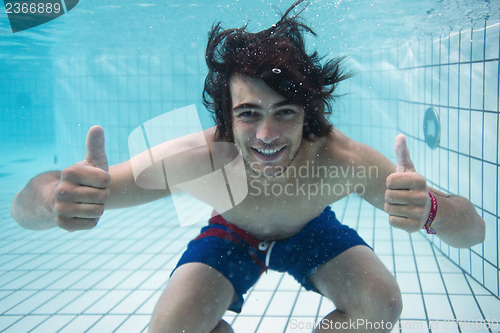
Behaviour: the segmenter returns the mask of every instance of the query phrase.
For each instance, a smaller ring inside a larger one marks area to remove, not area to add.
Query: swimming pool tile
[[[463,273],[446,273],[442,275],[443,279],[445,282],[446,287],[449,294],[454,294],[458,295],[465,294],[470,294],[471,290]]]
[[[413,256],[405,255],[398,255],[394,257],[395,262],[396,272],[412,273],[416,273],[416,269],[414,257]]]
[[[175,267],[178,260],[173,254],[161,253],[157,253],[159,254],[154,255],[146,262],[144,264],[141,268],[145,270],[156,270],[163,267],[168,264],[169,265]]]
[[[102,315],[78,315],[73,318],[68,324],[58,331],[58,333],[67,333],[84,332],[87,330],[103,317]]]
[[[424,309],[422,298],[421,294],[408,294],[403,292],[402,294],[403,306],[403,310],[401,315],[401,319],[407,320],[414,319],[426,319],[426,315]]]
[[[482,282],[480,283],[484,283],[484,278],[483,259],[480,257],[475,253],[471,253],[471,274],[476,280]]]
[[[451,320],[455,319],[451,308],[450,303],[446,295],[438,295],[424,294],[424,300],[427,312],[429,319],[438,320]]]
[[[373,233],[372,229],[364,229],[358,228],[357,232],[366,243],[370,245],[374,243],[373,237]]]
[[[39,307],[44,304],[49,300],[56,296],[60,292],[56,291],[47,291],[41,290],[43,291],[39,291],[15,306],[10,309],[3,314],[10,315],[25,315],[31,313]]]
[[[106,291],[98,290],[90,290],[83,293],[78,297],[73,300],[58,311],[58,314],[78,314],[83,313],[86,309],[90,307],[101,298],[106,294]]]
[[[115,314],[133,314],[142,306],[146,303],[149,298],[153,295],[154,291],[150,290],[135,290],[130,293],[118,304],[108,313]]]
[[[110,311],[119,303],[127,297],[131,292],[127,290],[111,290],[97,300],[89,307],[83,312],[86,314],[106,314]]]
[[[64,291],[59,291],[59,293],[52,298],[48,300],[37,308],[33,310],[33,314],[46,315],[50,315],[58,313],[59,310],[63,308],[77,298],[82,295],[85,291],[76,291],[66,290]]]
[[[269,316],[273,317],[277,316],[281,316],[288,317],[292,311],[293,307],[298,296],[298,292],[288,291],[278,291],[274,293],[265,313],[265,317]]]
[[[304,291],[300,291],[297,299],[291,313],[291,318],[298,317],[312,317],[312,320],[314,320],[318,313],[321,300],[322,296],[320,294],[311,292]]]
[[[436,294],[434,293],[441,294],[446,294],[446,291],[440,274],[436,273],[423,273],[419,272],[420,281],[422,288],[422,292],[425,293]]]
[[[459,256],[460,254],[459,260],[460,258],[459,263],[460,267],[466,272],[470,274],[471,272],[471,253],[470,249],[459,249]]]
[[[126,315],[106,315],[100,319],[92,326],[85,332],[90,333],[94,333],[113,332],[121,325],[127,320],[128,316]]]
[[[282,279],[284,278],[284,274],[273,271],[268,271],[263,274],[260,277],[253,289],[257,291],[273,291],[277,289]]]
[[[332,301],[327,298],[323,297],[322,296],[320,306],[317,318],[318,321],[322,319],[328,315],[330,313],[336,309],[336,308]]]
[[[0,331],[2,331],[2,332],[6,329],[11,326],[15,323],[23,318],[23,316],[0,316]]]
[[[400,256],[409,255],[413,256],[413,251],[411,247],[408,237],[407,233],[405,236],[406,236],[404,240],[400,240],[395,234],[394,239],[394,254],[396,257]]]
[[[36,293],[36,291],[28,290],[30,291],[17,290],[19,291],[15,291],[2,299],[0,303],[0,314],[4,314],[12,308],[29,298]]]
[[[52,255],[50,259],[43,262],[35,268],[42,270],[46,270],[67,269],[72,269],[80,263],[76,254],[59,254],[55,255]]]
[[[477,322],[460,321],[456,324],[458,324],[462,333],[485,333],[490,332],[489,325],[490,324],[486,323],[482,322],[483,321]],[[496,327],[492,326],[493,329],[499,328],[498,324]],[[495,329],[492,331],[496,333]]]
[[[152,313],[155,306],[158,301],[163,290],[159,290],[159,291],[154,292],[152,296],[147,299],[136,311],[135,315],[147,315],[151,316]]]
[[[421,234],[418,234],[413,237],[412,238],[414,242],[414,252],[416,256],[432,256],[433,252],[430,243],[426,241],[421,238]]]
[[[387,269],[394,275],[395,271],[394,270],[394,259],[392,256],[386,255],[378,255],[379,258]]]
[[[439,266],[439,268],[442,273],[462,273],[461,269],[452,261],[447,258],[443,257],[437,257],[437,261]]]
[[[257,316],[237,316],[232,324],[232,325],[234,332],[256,332],[256,330],[261,320],[261,318]]]
[[[462,320],[482,320],[484,319],[476,303],[476,301],[472,295],[450,295],[451,303],[457,319]]]
[[[257,333],[281,332],[285,331],[288,320],[288,317],[264,317],[260,323],[260,324],[256,332]]]
[[[488,320],[500,323],[500,310],[499,301],[495,296],[487,295],[477,295],[476,298],[485,316]]]
[[[126,321],[122,323],[120,327],[119,327],[113,332],[116,333],[121,333],[140,332],[144,332],[151,318],[150,314],[146,316],[138,315],[132,315],[134,316],[129,316]]]
[[[140,290],[145,289],[143,290],[159,289],[163,287],[167,282],[170,276],[171,271],[164,270],[160,270],[158,271],[152,271],[152,274],[137,288]]]
[[[13,333],[26,332],[38,325],[42,322],[48,318],[45,316],[26,316],[16,322],[11,326],[3,330],[2,329],[2,333]]]
[[[436,257],[432,256],[415,256],[415,261],[417,262],[417,266],[419,273],[432,272],[439,272],[438,265],[437,267]]]
[[[118,289],[123,289],[132,290],[137,289],[141,285],[152,275],[152,271],[131,271],[131,274],[124,280],[119,284],[117,286]]]
[[[134,257],[130,254],[120,254],[120,252],[119,252],[115,254],[115,255],[105,262],[100,267],[100,269],[117,270],[122,269],[125,264]]]
[[[391,241],[380,241],[380,240],[376,238],[377,239],[376,242],[374,250],[376,254],[380,257],[381,256],[391,256],[391,258],[393,254],[392,243]]]
[[[154,255],[152,254],[145,255],[143,254],[138,254],[136,253],[131,255],[130,259],[121,266],[121,269],[128,270],[135,270],[142,269],[143,266],[152,259]]]
[[[85,271],[84,277],[79,280],[75,282],[71,285],[71,289],[76,290],[83,290],[92,288],[101,281],[111,274],[111,271],[107,270],[98,270],[94,271]],[[64,274],[60,270],[57,274]],[[57,284],[53,285],[56,286]]]
[[[252,291],[247,297],[243,306],[242,314],[247,315],[257,316],[261,316],[264,314],[267,307],[272,297],[272,294],[268,292],[256,291]]]
[[[292,291],[297,291],[301,289],[302,288],[300,284],[290,275],[283,273],[279,274],[283,274],[283,278],[281,280],[279,285],[279,289],[285,291],[283,290]]]
[[[97,283],[94,287],[94,289],[98,289],[109,290],[116,288],[121,283],[125,280],[134,272],[131,271],[120,270],[116,271],[111,271],[111,273],[103,279]]]
[[[88,271],[60,271],[61,273],[61,277],[56,281],[48,286],[47,288],[52,289],[72,289],[76,282],[79,281],[85,277],[88,273]]]
[[[487,296],[491,295],[491,293],[476,281],[471,277],[467,275],[465,275],[466,278],[472,289],[473,294],[476,295]]]
[[[39,255],[26,254],[27,255],[16,255],[6,256],[5,260],[1,265],[3,270],[13,270],[19,268],[17,267],[22,267],[23,264],[28,263],[31,261],[35,260]]]
[[[85,253],[83,254],[78,254],[75,260],[80,264],[73,268],[69,268],[65,265],[60,268],[62,269],[71,269],[88,270],[92,270],[99,269],[116,255],[102,254],[95,253],[93,254]]]
[[[22,271],[7,271],[0,274],[0,288],[5,289],[3,286],[8,284],[15,283],[16,279],[24,276],[30,272]]]
[[[388,218],[387,216],[382,222],[377,221],[377,223],[375,227],[374,228],[374,235],[375,233],[374,239],[378,242],[382,242],[387,244],[391,244],[392,243],[392,239],[391,230],[389,227],[385,227],[385,224],[389,225]]]
[[[56,332],[60,329],[68,324],[73,318],[73,316],[66,316],[52,315],[42,322],[32,330],[28,331],[31,333],[39,333]]]

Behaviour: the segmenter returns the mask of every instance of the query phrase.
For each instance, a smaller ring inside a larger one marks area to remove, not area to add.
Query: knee
[[[219,320],[209,315],[209,309],[203,311],[203,308],[196,307],[188,302],[181,303],[157,305],[153,314],[149,327],[149,333],[170,332],[196,332],[200,333],[213,332],[219,332],[216,328],[220,327]],[[223,329],[221,332],[225,332]]]
[[[384,313],[386,320],[391,322],[396,323],[402,313],[403,305],[401,293],[398,286],[396,288],[386,293],[384,296],[382,303],[385,309]]]
[[[403,308],[401,291],[395,282],[385,286],[375,287],[366,297],[362,308],[365,316],[364,317],[370,320],[380,322],[382,321],[387,322],[396,323],[400,316]]]

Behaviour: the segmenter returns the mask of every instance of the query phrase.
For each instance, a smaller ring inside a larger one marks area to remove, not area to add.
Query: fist
[[[96,226],[98,221],[104,210],[104,205],[109,195],[109,190],[110,176],[108,172],[108,164],[104,149],[104,134],[103,129],[99,126],[93,126],[88,133],[86,143],[86,155],[83,161],[77,163],[65,169],[61,172],[59,184],[55,189],[54,198],[54,209],[56,216],[56,222],[59,227],[70,231],[90,229]]]
[[[397,161],[396,172],[389,175],[386,180],[385,202],[384,209],[389,215],[389,223],[393,226],[410,232],[415,232],[421,230],[426,221],[430,210],[430,201],[426,181],[423,176],[416,172],[406,143],[406,137],[401,134],[396,137],[395,144],[395,150],[397,157]]]

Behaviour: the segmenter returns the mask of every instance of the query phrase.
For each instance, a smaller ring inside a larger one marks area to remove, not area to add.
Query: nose
[[[266,118],[259,124],[259,125],[257,129],[256,136],[256,138],[266,144],[270,144],[279,138],[280,134],[279,131],[278,126],[272,119]]]

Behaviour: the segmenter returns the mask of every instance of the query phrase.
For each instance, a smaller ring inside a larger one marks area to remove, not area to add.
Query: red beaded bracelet
[[[436,234],[435,230],[431,227],[433,221],[436,216],[437,212],[437,201],[435,195],[430,191],[428,191],[431,201],[431,206],[428,218],[425,224],[422,229],[425,229],[428,234]]]

